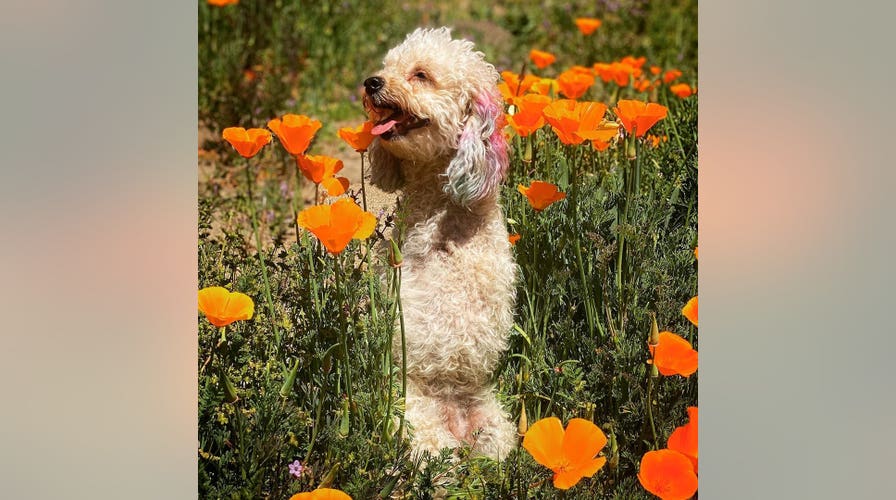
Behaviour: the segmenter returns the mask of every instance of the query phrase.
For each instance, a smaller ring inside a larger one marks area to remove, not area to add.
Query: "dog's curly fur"
[[[499,186],[507,171],[507,142],[502,133],[503,106],[496,84],[499,74],[467,40],[452,40],[449,29],[417,29],[385,56],[383,69],[365,82],[364,106],[376,126],[370,151],[372,184],[390,192],[401,188],[406,212],[404,220],[402,299],[406,331],[408,391],[406,401],[406,420],[411,424],[412,446],[416,454],[469,444],[483,454],[501,460],[516,446],[518,438],[508,415],[497,401],[491,375],[506,347],[512,319],[516,271],[501,208],[498,203]],[[395,359],[400,360],[400,339],[396,334]]]

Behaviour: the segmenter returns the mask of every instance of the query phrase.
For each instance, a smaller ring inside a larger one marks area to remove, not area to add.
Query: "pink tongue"
[[[378,136],[390,130],[397,122],[396,120],[390,120],[387,122],[382,124],[376,125],[371,129],[371,134],[377,136]]]

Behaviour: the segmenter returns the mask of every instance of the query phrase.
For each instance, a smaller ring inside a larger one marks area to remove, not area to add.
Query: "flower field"
[[[697,137],[697,4],[691,1],[602,0],[595,2],[400,2],[199,1],[199,353],[198,461],[200,498],[217,498],[692,498],[698,490]],[[379,68],[384,53],[418,25],[453,26],[454,36],[471,39],[501,73],[500,89],[505,101],[505,132],[510,144],[510,169],[500,195],[518,271],[513,332],[495,377],[500,402],[518,425],[520,446],[501,462],[477,456],[468,449],[415,461],[404,436],[402,359],[392,359],[392,336],[401,335],[401,202],[368,186],[366,149],[374,137],[359,100],[361,82]]]

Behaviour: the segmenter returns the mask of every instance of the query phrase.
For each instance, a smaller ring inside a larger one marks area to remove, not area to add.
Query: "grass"
[[[368,242],[353,242],[337,259],[326,253],[310,233],[295,228],[294,213],[304,204],[294,166],[275,141],[254,159],[243,160],[218,138],[224,126],[264,126],[267,120],[286,112],[304,113],[325,123],[311,148],[337,148],[335,129],[340,122],[360,123],[364,119],[355,98],[360,81],[379,67],[384,52],[420,24],[455,26],[455,35],[472,38],[499,70],[519,71],[533,46],[557,54],[558,62],[538,74],[549,77],[570,66],[644,55],[650,64],[683,70],[682,82],[696,83],[696,2],[604,2],[473,4],[335,2],[245,1],[222,9],[200,2],[200,119],[208,138],[199,144],[208,151],[199,188],[199,284],[243,292],[256,300],[255,318],[227,326],[225,343],[218,330],[199,317],[199,495],[204,498],[283,498],[327,484],[360,499],[383,497],[428,498],[439,488],[451,498],[548,498],[557,496],[548,471],[521,448],[501,463],[462,452],[462,459],[413,463],[399,432],[401,376],[389,348],[397,313],[393,280],[380,281],[378,269],[388,268],[381,235],[395,229],[392,214],[381,215],[376,235]],[[513,138],[510,174],[501,197],[510,232],[522,235],[513,251],[520,268],[514,326],[509,349],[495,375],[501,401],[516,420],[524,404],[529,423],[547,416],[587,418],[597,423],[616,444],[604,468],[566,492],[565,498],[650,498],[635,478],[642,454],[662,446],[673,429],[687,421],[686,407],[697,405],[697,375],[651,378],[646,343],[653,315],[661,329],[678,333],[698,347],[697,331],[679,312],[696,291],[697,273],[693,251],[697,241],[697,98],[679,99],[662,86],[655,97],[671,109],[650,132],[669,137],[657,146],[638,144],[639,189],[631,186],[633,167],[621,145],[599,154],[589,146],[563,146],[548,126],[535,133],[529,162],[521,138]],[[569,196],[538,214],[515,189],[535,179],[556,183]],[[599,80],[584,98],[612,104],[615,98],[646,99],[629,87],[620,90]],[[605,23],[591,38],[580,35],[571,20],[578,16],[599,16]],[[298,459],[311,470],[298,479],[289,474],[287,465]],[[258,215],[259,246],[253,233],[252,206]],[[229,403],[228,380],[238,399]],[[350,188],[360,204],[359,185]]]

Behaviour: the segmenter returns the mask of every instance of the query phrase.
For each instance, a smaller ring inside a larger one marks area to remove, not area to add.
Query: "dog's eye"
[[[413,75],[415,79],[417,79],[421,81],[427,81],[428,77],[426,73],[422,71],[418,71]]]

